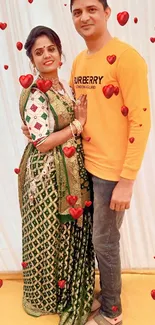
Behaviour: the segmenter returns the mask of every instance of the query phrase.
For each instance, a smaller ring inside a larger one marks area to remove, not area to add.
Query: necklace
[[[59,78],[50,78],[50,79],[42,77],[43,76],[39,75],[39,78],[43,80],[51,80],[52,82],[52,87],[50,88],[54,89],[52,90],[60,94],[61,95],[65,95],[65,91],[62,85],[59,80]]]
[[[62,96],[63,101],[65,101],[68,105],[72,107],[73,110],[73,102],[72,100],[67,93],[64,88],[62,84],[59,80],[59,78],[50,78],[51,82],[52,80],[52,85],[51,90],[57,95],[60,100]],[[43,80],[50,80],[47,78],[43,78],[40,74],[38,77]]]

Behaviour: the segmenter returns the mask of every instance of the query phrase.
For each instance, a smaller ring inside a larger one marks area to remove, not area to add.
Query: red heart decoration
[[[28,1],[30,4],[33,3],[33,0],[28,0]]]
[[[58,283],[59,288],[63,289],[65,287],[66,281],[64,280],[59,280]]]
[[[153,37],[151,37],[150,40],[152,43],[155,43],[155,38]]]
[[[26,74],[28,75],[24,75],[20,76],[19,80],[20,84],[24,87],[22,88],[26,88],[24,89],[28,88],[32,83],[34,78],[33,77],[31,74]]]
[[[114,91],[115,87],[111,84],[110,85],[104,86],[102,90],[104,95],[105,95],[106,98],[110,99],[114,93]]]
[[[92,201],[85,201],[85,205],[86,207],[90,207],[92,205]]]
[[[0,279],[0,289],[3,285],[3,281],[4,280]]]
[[[4,23],[0,22],[0,29],[4,30],[5,28],[6,30],[7,24],[8,23]]]
[[[119,87],[115,87],[114,92],[115,95],[117,96],[119,93]]]
[[[8,69],[8,65],[4,65],[4,69],[7,70]]]
[[[122,106],[121,109],[121,111],[124,117],[125,116],[126,117],[127,116],[129,111],[128,107],[124,106]]]
[[[63,151],[66,157],[70,158],[75,154],[76,150],[77,149],[73,146],[69,147],[65,147],[64,146]]]
[[[117,19],[120,25],[123,26],[128,22],[129,18],[129,13],[126,11],[122,12],[121,12],[117,14]]]
[[[76,203],[78,199],[78,197],[76,196],[68,195],[66,198],[67,201],[69,205],[74,206]]]
[[[138,23],[138,18],[136,17],[135,16],[134,21],[135,24]]]
[[[22,262],[21,265],[23,268],[24,270],[28,265],[28,263],[26,262]]]
[[[88,143],[91,139],[91,137],[86,137],[85,139]]]
[[[107,61],[110,62],[108,63],[112,65],[116,60],[116,55],[110,55],[108,56],[107,57]]]
[[[79,207],[80,208],[70,208],[69,211],[70,215],[74,218],[73,219],[77,220],[83,213],[83,209]]]
[[[112,309],[113,312],[117,312],[118,311],[118,307],[117,306],[113,306]]]
[[[140,127],[142,127],[142,124],[139,124]]]
[[[39,90],[40,90],[45,93],[52,87],[52,82],[53,81],[49,80],[38,79],[36,83]]]
[[[22,42],[17,42],[16,45],[17,48],[20,52],[22,50],[23,46]]]
[[[143,108],[144,111],[147,111],[147,108]]]
[[[154,289],[151,291],[151,295],[154,300],[155,300],[155,289]]]
[[[14,171],[17,175],[18,174],[20,173],[20,169],[19,168],[15,168]]]
[[[130,143],[132,143],[136,140],[134,139],[136,138],[132,137],[130,138],[129,139]]]

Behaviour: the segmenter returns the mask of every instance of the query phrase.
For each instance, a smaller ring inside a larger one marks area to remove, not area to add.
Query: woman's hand
[[[81,95],[78,99],[74,109],[75,113],[75,118],[81,123],[82,127],[85,125],[87,118],[87,95]]]
[[[27,140],[31,140],[32,141],[29,131],[29,130],[27,126],[23,124],[21,127],[23,134],[29,139]]]

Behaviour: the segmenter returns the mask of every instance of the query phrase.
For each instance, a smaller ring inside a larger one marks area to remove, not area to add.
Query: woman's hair
[[[107,0],[98,0],[99,2],[103,4],[104,9],[106,9],[108,6]],[[72,8],[74,1],[75,0],[70,0],[70,9],[72,13]]]
[[[31,59],[32,59],[32,48],[34,44],[38,37],[43,36],[41,35],[46,35],[57,47],[58,51],[61,57],[62,53],[62,45],[59,36],[51,29],[47,27],[43,26],[38,26],[34,28],[33,28],[30,33],[28,37],[24,46],[24,47],[26,51],[26,55]]]

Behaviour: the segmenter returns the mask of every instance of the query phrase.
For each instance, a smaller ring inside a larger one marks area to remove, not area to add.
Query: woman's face
[[[61,58],[61,57],[58,50],[56,46],[46,35],[41,35],[43,36],[38,37],[34,44],[32,48],[32,53],[31,51],[32,57],[32,62],[36,67],[39,72],[45,75],[46,75],[56,72],[60,64]]]

